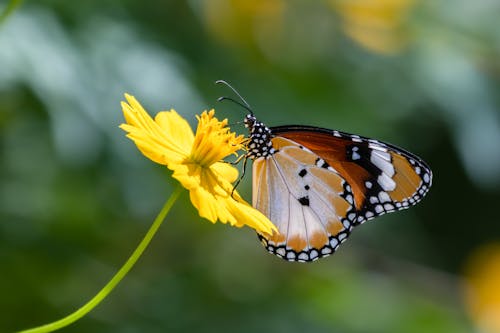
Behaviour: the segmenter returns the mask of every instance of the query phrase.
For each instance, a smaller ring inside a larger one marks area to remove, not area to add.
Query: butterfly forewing
[[[418,157],[402,149],[387,143],[359,136],[332,130],[305,126],[284,126],[271,128],[271,132],[274,136],[285,138],[307,148],[317,155],[336,171],[352,188],[357,215],[354,224],[358,224],[383,214],[407,208],[417,203],[428,191],[432,181],[432,174],[430,168]]]

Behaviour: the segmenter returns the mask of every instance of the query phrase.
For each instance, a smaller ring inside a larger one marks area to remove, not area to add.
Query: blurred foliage
[[[328,0],[309,2],[295,0],[83,1],[28,0],[0,25],[0,282],[0,331],[11,331],[56,320],[77,308],[98,291],[129,255],[173,188],[168,171],[143,158],[117,127],[122,121],[119,102],[126,91],[138,97],[149,111],[175,108],[194,123],[194,114],[215,106],[242,134],[245,128],[238,125],[244,113],[232,104],[216,104],[216,98],[230,92],[212,83],[217,79],[227,79],[247,98],[259,119],[270,125],[298,123],[333,128],[393,142],[423,157],[434,169],[435,183],[428,196],[414,209],[382,217],[359,228],[336,255],[311,265],[290,264],[265,253],[252,231],[202,221],[183,195],[143,258],[111,296],[87,317],[64,330],[68,332],[208,332],[269,330],[275,332],[472,332],[479,320],[469,303],[478,289],[497,293],[496,286],[484,279],[464,279],[465,259],[481,244],[500,239],[497,205],[500,199],[500,62],[499,3],[495,1],[437,0]],[[249,200],[251,177],[246,177],[241,190]]]

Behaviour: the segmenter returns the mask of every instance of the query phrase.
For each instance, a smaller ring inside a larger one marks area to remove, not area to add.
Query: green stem
[[[4,10],[0,15],[0,23],[1,23],[7,19],[15,10],[22,2],[22,0],[11,0],[7,5]]]
[[[179,196],[183,188],[179,185],[166,202],[158,215],[144,237],[135,250],[126,262],[107,284],[89,301],[79,309],[67,316],[54,322],[33,328],[21,331],[18,333],[34,333],[51,332],[64,327],[72,323],[81,318],[98,305],[117,285],[121,281],[134,265],[140,257],[148,245],[162,223],[164,219]]]

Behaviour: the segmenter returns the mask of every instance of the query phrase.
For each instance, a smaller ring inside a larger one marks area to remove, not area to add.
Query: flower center
[[[243,136],[236,136],[227,126],[227,119],[220,121],[214,117],[214,111],[212,110],[209,112],[203,112],[201,116],[197,117],[199,122],[191,152],[188,158],[190,162],[195,163],[203,167],[207,167],[221,160],[227,156],[235,153],[242,148]]]

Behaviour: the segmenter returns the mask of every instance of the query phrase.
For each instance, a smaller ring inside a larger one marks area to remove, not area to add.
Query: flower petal
[[[179,181],[186,189],[191,190],[195,189],[200,186],[201,182],[201,177],[202,169],[200,166],[193,163],[187,163],[185,162],[177,165],[173,165],[172,169],[174,172],[172,177]]]
[[[185,151],[190,151],[194,141],[194,135],[192,130],[188,122],[178,114],[175,110],[171,109],[169,112],[165,111],[158,113],[155,118],[155,122],[161,127],[163,131],[176,140],[176,144],[180,147]]]
[[[219,202],[214,194],[202,188],[195,188],[190,191],[190,198],[193,205],[198,211],[200,216],[214,223],[218,221],[225,223],[229,220],[231,224],[236,224],[236,220],[230,216],[222,202]]]
[[[158,144],[156,141],[151,139],[151,135],[147,132],[142,129],[131,126],[126,124],[121,124],[120,128],[128,132],[127,137],[134,141],[139,150],[147,157],[153,161],[160,164],[167,165],[173,164],[180,163],[184,160],[186,155],[182,154],[177,151],[170,150],[162,145]]]
[[[158,163],[166,165],[180,163],[190,152],[190,147],[195,139],[190,140],[189,136],[194,137],[192,131],[184,120],[174,111],[165,111],[160,113],[157,117],[160,121],[160,123],[155,122],[147,113],[137,100],[132,95],[124,94],[129,104],[122,102],[122,108],[127,124],[123,124],[119,127],[128,132],[128,137],[134,141],[139,149],[145,156]],[[182,137],[182,141],[173,136],[168,130],[182,128],[185,132]],[[165,125],[165,129],[160,126]]]
[[[200,216],[214,222],[218,220],[223,223],[228,223],[231,225],[240,227],[244,225],[250,226],[260,233],[270,234],[277,229],[267,217],[244,201],[235,190],[233,193],[233,188],[230,182],[223,178],[206,169],[201,169],[203,170],[200,174],[200,182],[201,186],[193,187],[190,191],[190,196],[192,204],[198,209]],[[176,179],[180,179],[179,171]],[[189,179],[187,175],[182,180]]]
[[[221,162],[216,162],[210,167],[214,173],[232,183],[238,178],[239,173],[237,169],[230,164],[229,163]]]
[[[259,211],[244,201],[238,201],[234,200],[228,202],[228,209],[230,213],[234,216],[238,216],[238,221],[237,226],[246,225],[254,229],[258,232],[262,234],[272,235],[273,233],[278,231],[274,224],[263,214]],[[235,191],[235,195],[239,196]]]

